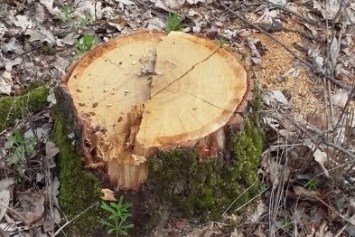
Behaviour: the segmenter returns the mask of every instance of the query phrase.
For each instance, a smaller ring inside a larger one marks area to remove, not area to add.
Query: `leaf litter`
[[[280,236],[339,236],[343,233],[351,234],[355,232],[352,227],[355,217],[351,179],[352,158],[344,150],[353,154],[355,146],[351,142],[354,125],[352,113],[352,93],[349,89],[355,78],[355,46],[354,39],[355,3],[334,0],[328,1],[283,1],[233,3],[229,1],[191,0],[123,0],[81,1],[30,0],[26,5],[5,3],[0,6],[0,95],[13,95],[27,88],[35,78],[54,82],[61,79],[75,55],[75,41],[85,33],[90,33],[98,38],[98,44],[121,34],[126,34],[138,29],[164,30],[167,12],[176,12],[183,18],[182,26],[185,32],[198,33],[212,39],[225,38],[228,46],[239,52],[244,53],[247,64],[254,66],[263,94],[263,99],[266,105],[264,123],[270,128],[267,146],[262,156],[259,172],[266,188],[256,210],[249,215],[251,222],[247,228],[242,228],[240,217],[232,216],[225,217],[237,225],[228,233],[232,236],[247,236],[251,232],[261,237],[276,233]],[[30,229],[9,210],[13,209],[22,214],[28,224],[33,222],[42,227],[33,231],[39,236],[49,236],[60,223],[61,217],[56,206],[50,215],[44,213],[48,198],[58,205],[58,178],[51,171],[55,166],[54,157],[59,151],[47,137],[52,125],[47,112],[40,112],[32,117],[39,126],[33,127],[26,118],[18,121],[17,126],[28,137],[38,138],[38,151],[30,159],[46,159],[48,168],[30,167],[37,172],[26,172],[26,178],[44,188],[35,192],[30,185],[17,192],[13,191],[16,184],[11,176],[1,179],[0,204],[1,228],[10,233],[19,232],[26,236]],[[214,222],[195,228],[185,219],[182,224],[165,227],[165,234],[172,233],[182,236],[223,236],[224,226]],[[282,46],[259,29],[264,30],[293,52],[298,58],[291,54]],[[236,12],[252,24],[242,22],[228,10]],[[324,74],[339,83],[335,85],[331,79],[328,85],[324,81]],[[0,157],[4,160],[10,151],[1,149]],[[64,14],[63,9],[65,4],[71,7],[70,14]],[[316,182],[315,190],[309,190],[307,184]],[[0,133],[6,137],[11,135],[10,129]],[[326,33],[325,21],[329,21],[330,30]],[[48,101],[55,103],[54,97],[49,96]],[[328,180],[335,180],[339,186],[335,186]],[[106,189],[106,198],[113,198]],[[258,223],[262,222],[275,224],[270,226]],[[299,60],[304,60],[308,65],[301,64]],[[2,145],[6,139],[0,139]],[[34,203],[30,209],[28,203]]]

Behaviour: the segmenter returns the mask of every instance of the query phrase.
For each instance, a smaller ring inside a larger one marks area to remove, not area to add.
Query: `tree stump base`
[[[236,197],[247,188],[257,182],[257,168],[262,147],[262,132],[258,115],[248,112],[255,112],[261,108],[259,98],[254,98],[252,104],[252,81],[246,67],[241,64],[237,55],[207,39],[179,32],[164,33],[144,31],[116,38],[96,47],[81,57],[79,61],[73,64],[55,91],[60,119],[67,125],[66,132],[73,138],[85,167],[98,172],[109,188],[131,194],[135,213],[139,216],[146,214],[146,218],[153,218],[162,206],[173,205],[173,209],[188,216],[198,216],[206,220],[211,218],[216,219],[226,210],[239,206],[251,198],[258,188],[258,184],[254,186],[230,207]],[[134,194],[144,198],[133,198]]]

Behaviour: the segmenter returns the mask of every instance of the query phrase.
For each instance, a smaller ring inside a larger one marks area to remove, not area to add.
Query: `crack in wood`
[[[218,49],[216,50],[204,59],[199,62],[198,62],[195,64],[188,70],[179,77],[166,85],[166,86],[161,89],[154,94],[150,96],[152,97],[155,96],[173,84],[180,80],[184,77],[190,72],[197,66],[202,63],[206,62],[209,59],[220,50]]]

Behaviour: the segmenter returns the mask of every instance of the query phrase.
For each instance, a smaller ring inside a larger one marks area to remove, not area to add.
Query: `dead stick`
[[[22,222],[28,227],[29,231],[30,237],[34,237],[34,235],[31,229],[31,226],[22,215],[15,210],[2,204],[1,202],[0,205],[1,206],[5,208],[9,211],[16,215],[19,219],[21,219]]]
[[[325,139],[324,134],[318,134],[318,135],[322,140],[322,142],[326,145],[334,148],[342,152],[352,158],[353,159],[352,163],[355,159],[355,155],[350,152],[346,149],[336,144],[329,142]],[[288,116],[284,114],[283,116],[284,116],[290,121],[300,130],[309,137],[312,142],[316,144],[319,142],[304,128]]]

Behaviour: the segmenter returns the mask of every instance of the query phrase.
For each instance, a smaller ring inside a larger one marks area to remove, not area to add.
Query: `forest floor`
[[[0,236],[55,236],[66,218],[58,203],[59,182],[55,172],[55,156],[59,151],[50,139],[53,124],[50,112],[51,106],[56,103],[52,88],[61,81],[69,65],[94,45],[105,42],[117,36],[143,29],[165,31],[173,12],[181,21],[178,28],[187,33],[202,35],[213,40],[225,42],[226,46],[242,54],[247,64],[253,68],[261,89],[264,103],[263,120],[268,129],[268,135],[258,172],[265,188],[254,212],[242,220],[240,216],[232,214],[221,218],[220,222],[213,222],[190,226],[188,220],[171,220],[158,236],[187,236],[192,237],[231,236],[235,237],[248,236],[262,237],[267,236],[355,236],[355,196],[353,183],[355,152],[355,123],[353,102],[355,71],[355,3],[351,1],[335,0],[295,0],[245,1],[207,0],[5,0],[0,2],[0,111],[5,105],[2,99],[17,96],[29,90],[34,82],[44,82],[50,88],[45,107],[23,110],[11,124],[5,121],[12,115],[0,113]],[[223,230],[232,223],[233,227],[227,235]]]

